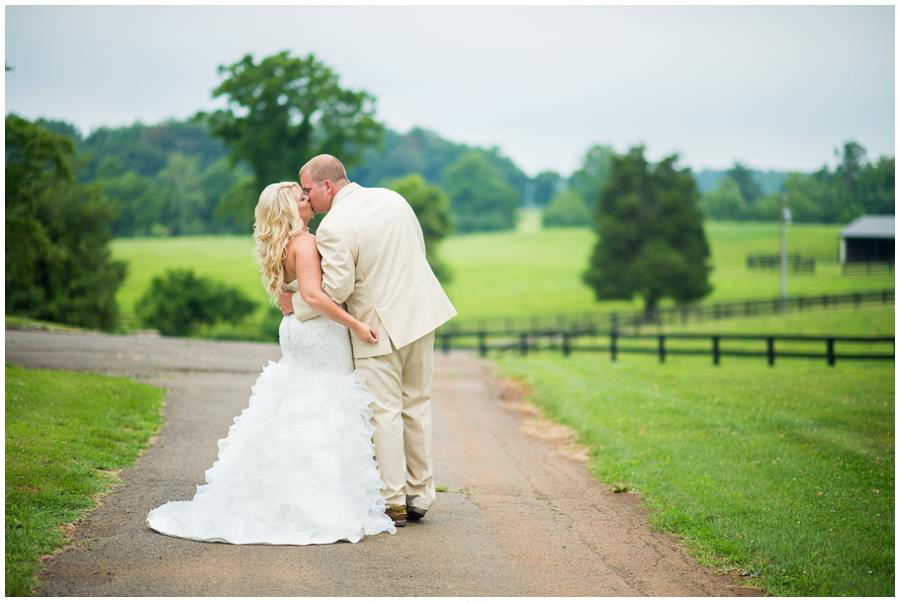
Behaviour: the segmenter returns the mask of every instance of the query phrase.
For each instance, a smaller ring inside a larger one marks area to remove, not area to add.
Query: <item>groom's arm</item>
[[[343,303],[353,292],[355,281],[355,264],[351,250],[338,234],[321,224],[316,233],[316,245],[321,256],[322,276],[322,290],[337,304]]]

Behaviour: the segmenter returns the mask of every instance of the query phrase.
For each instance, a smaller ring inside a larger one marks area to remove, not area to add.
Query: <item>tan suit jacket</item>
[[[392,347],[399,349],[432,332],[457,314],[427,262],[422,230],[413,210],[400,194],[384,188],[365,188],[353,182],[342,188],[335,197],[330,210],[320,224],[316,232],[318,250],[322,256],[323,290],[337,303],[345,303],[349,314],[373,327],[380,335],[378,343],[371,344],[358,339],[351,333],[354,358],[367,358],[392,353]]]

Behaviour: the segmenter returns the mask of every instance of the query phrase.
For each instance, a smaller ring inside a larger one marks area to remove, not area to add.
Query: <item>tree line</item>
[[[272,136],[285,142],[266,141],[265,134],[249,130],[239,135],[238,118],[215,113],[198,115],[189,120],[171,120],[158,124],[99,128],[85,137],[70,123],[38,119],[37,124],[71,139],[74,145],[74,174],[79,183],[96,183],[113,203],[112,235],[118,237],[230,233],[247,234],[252,224],[252,212],[261,182],[276,178],[293,178],[302,156],[289,150],[292,136],[272,130]],[[337,135],[357,138],[345,156],[353,179],[367,186],[381,186],[414,173],[448,197],[449,228],[458,233],[511,229],[515,226],[517,210],[525,204],[541,208],[545,226],[588,226],[603,187],[608,181],[614,149],[607,145],[594,145],[586,151],[577,169],[567,176],[547,170],[531,178],[495,147],[486,149],[453,142],[418,126],[402,134],[371,120],[362,133]],[[725,171],[704,170],[696,174],[704,217],[723,220],[779,220],[782,195],[797,222],[845,223],[864,213],[894,213],[893,157],[868,161],[864,147],[851,141],[835,152],[837,167],[824,166],[812,173],[757,172],[739,161]],[[279,145],[284,147],[279,161],[264,152]],[[222,94],[240,92],[235,85],[219,90]],[[265,113],[252,121],[278,120]],[[246,151],[229,153],[229,146],[240,146]],[[321,147],[310,147],[308,153],[327,150]]]
[[[695,175],[701,198],[701,209],[707,219],[746,221],[780,221],[782,200],[791,212],[793,221],[811,223],[846,223],[863,214],[894,214],[894,157],[882,157],[869,161],[865,148],[856,142],[848,141],[834,151],[836,165],[832,168],[825,164],[813,173],[760,171],[752,169],[737,160],[730,169],[720,172],[705,170]],[[578,170],[565,180],[557,174],[548,172],[538,176],[545,187],[557,190],[543,213],[543,224],[547,226],[581,226],[589,223],[586,219],[596,208],[603,188],[609,180],[610,169],[616,153],[610,146],[596,145],[586,153]]]

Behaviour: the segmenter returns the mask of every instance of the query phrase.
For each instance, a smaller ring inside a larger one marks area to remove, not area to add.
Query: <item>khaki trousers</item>
[[[385,484],[381,494],[388,505],[411,505],[426,511],[436,499],[432,462],[432,427],[431,394],[433,378],[433,356],[434,332],[398,349],[393,348],[389,354],[355,360],[356,368],[363,374],[367,388],[375,399],[372,403],[375,451],[381,477]]]

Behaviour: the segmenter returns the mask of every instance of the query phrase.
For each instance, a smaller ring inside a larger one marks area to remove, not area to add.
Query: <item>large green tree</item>
[[[451,222],[448,197],[441,189],[433,185],[428,184],[420,174],[410,174],[404,177],[385,182],[383,186],[399,193],[410,203],[422,228],[428,262],[438,279],[445,284],[449,283],[451,278],[451,272],[448,266],[439,258],[437,250],[438,244],[448,235],[451,229]]]
[[[198,118],[206,121],[212,134],[224,142],[233,161],[244,161],[251,167],[257,190],[272,182],[296,179],[299,167],[309,158],[322,152],[338,156],[349,169],[359,161],[365,148],[379,142],[384,126],[374,118],[375,99],[366,92],[342,88],[337,74],[313,55],[294,57],[286,50],[257,61],[249,54],[233,64],[219,67],[219,73],[226,78],[213,90],[213,97],[225,99],[228,107],[208,113],[199,113]],[[255,204],[255,197],[244,202]]]
[[[118,314],[115,295],[125,276],[125,263],[111,260],[108,244],[110,237],[108,225],[113,216],[113,207],[97,185],[78,185],[73,178],[73,140],[13,115],[8,115],[5,122],[6,162],[5,284],[7,313],[96,328],[111,329],[116,326]]]
[[[511,229],[515,226],[517,209],[520,205],[520,195],[508,182],[501,171],[487,160],[482,152],[472,151],[460,157],[445,168],[443,175],[443,187],[450,197],[452,213],[456,230],[462,233],[477,231],[491,231]]]
[[[644,157],[644,148],[638,145],[622,156],[614,156],[611,166],[610,180],[600,196],[596,219],[596,228],[599,238],[593,250],[584,280],[593,289],[598,300],[613,299],[630,299],[636,294],[643,298],[648,316],[654,313],[659,301],[666,296],[680,302],[689,302],[703,297],[711,291],[710,279],[709,247],[703,228],[703,217],[699,204],[700,196],[694,179],[689,169],[676,169],[677,155],[671,155],[653,166]]]

